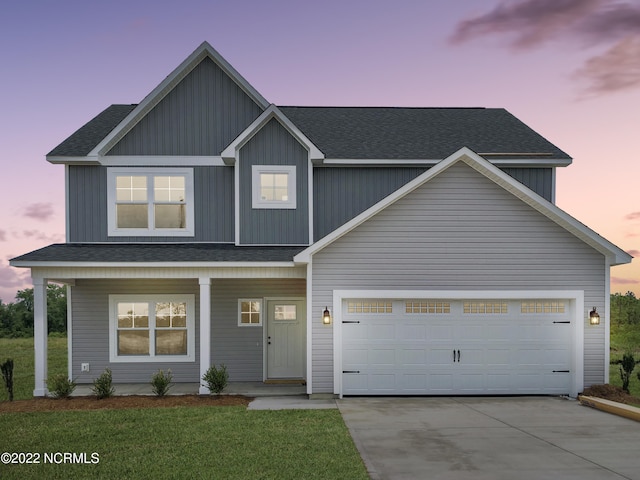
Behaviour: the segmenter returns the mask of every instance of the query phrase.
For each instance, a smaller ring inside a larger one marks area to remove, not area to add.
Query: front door
[[[300,379],[304,377],[305,336],[306,312],[304,300],[268,300],[267,305],[268,316],[267,321],[267,379]]]

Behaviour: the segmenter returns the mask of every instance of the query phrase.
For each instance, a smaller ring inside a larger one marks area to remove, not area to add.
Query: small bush
[[[0,370],[8,393],[9,401],[13,401],[14,397],[14,389],[13,374],[14,362],[12,358],[8,358],[4,363],[0,364]]]
[[[166,374],[161,370],[157,370],[159,371],[152,375],[151,386],[152,384],[152,390],[154,394],[160,397],[165,396],[173,385],[172,382],[172,375],[171,370],[168,370]]]
[[[104,372],[96,379],[93,382],[92,393],[96,395],[97,399],[101,399],[111,397],[115,393],[115,389],[112,385],[112,373],[110,369],[106,368]]]
[[[219,369],[214,365],[211,366],[203,376],[202,379],[210,391],[219,394],[222,392],[227,385],[228,381],[228,375],[226,367],[224,364],[221,364]]]
[[[47,381],[47,386],[50,393],[52,397],[57,399],[64,398],[68,398],[72,394],[76,387],[76,383],[68,378],[66,374],[57,374],[50,377]]]
[[[621,359],[620,364],[620,375],[622,382],[622,388],[626,393],[630,393],[629,386],[631,376],[637,362],[636,362],[632,353],[628,352],[623,355],[622,361]]]

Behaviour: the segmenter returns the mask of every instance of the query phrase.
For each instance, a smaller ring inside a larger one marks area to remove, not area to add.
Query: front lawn
[[[249,411],[242,407],[179,407],[171,408],[23,413],[3,414],[0,452],[31,452],[39,454],[40,464],[0,464],[0,479],[59,479],[78,478],[159,479],[170,478],[253,479],[364,479],[368,478],[363,464],[338,410]],[[64,462],[64,452],[86,455],[75,458],[88,462],[77,464]],[[63,463],[45,463],[45,452],[52,458]]]

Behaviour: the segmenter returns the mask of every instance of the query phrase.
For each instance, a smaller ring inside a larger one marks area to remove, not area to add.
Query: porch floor
[[[222,395],[242,395],[250,397],[295,396],[306,395],[306,386],[298,384],[266,384],[262,382],[229,382]],[[147,384],[114,384],[115,390],[115,395],[153,395],[151,385]],[[198,394],[199,388],[199,383],[174,383],[169,392],[172,395]],[[85,396],[92,395],[92,384],[78,384],[72,396]]]

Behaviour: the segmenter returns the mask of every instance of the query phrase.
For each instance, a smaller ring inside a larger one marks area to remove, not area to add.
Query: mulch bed
[[[608,384],[602,385],[594,385],[585,389],[582,395],[606,399],[614,402],[632,405],[640,405],[640,398],[627,394],[622,388]]]
[[[163,397],[136,395],[129,396],[115,396],[99,400],[94,396],[81,396],[62,399],[44,398],[35,398],[24,400],[6,401],[0,402],[0,413],[9,412],[30,412],[78,410],[117,409],[170,407],[187,406],[208,406],[212,407],[235,406],[247,406],[254,398],[237,395],[223,395],[219,396],[211,395],[171,395]]]

